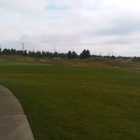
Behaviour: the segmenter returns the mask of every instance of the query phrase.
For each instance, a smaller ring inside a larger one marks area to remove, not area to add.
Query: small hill
[[[0,60],[1,64],[9,63],[11,64],[12,63],[29,63],[34,64],[32,63],[43,64],[55,64],[59,65],[74,66],[86,67],[89,66],[108,66],[113,67],[126,69],[130,70],[139,71],[140,69],[140,63],[136,62],[134,62],[131,60],[126,60],[118,59],[116,60],[108,58],[100,57],[95,57],[87,59],[57,59],[41,58],[37,58],[29,57],[14,55],[13,56],[9,55],[0,55]]]

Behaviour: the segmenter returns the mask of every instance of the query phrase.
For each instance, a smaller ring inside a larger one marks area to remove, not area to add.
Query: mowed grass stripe
[[[78,139],[82,140],[89,139],[111,139],[115,140],[120,139],[125,139],[129,140],[136,139],[140,139],[140,114],[139,110],[140,106],[140,94],[139,90],[140,84],[140,76],[138,72],[133,72],[125,70],[105,66],[83,67],[65,66],[61,65],[29,64],[25,64],[19,65],[15,63],[8,65],[0,64],[0,83],[7,87],[18,97],[22,104],[27,115],[36,139],[38,140],[55,139]]]

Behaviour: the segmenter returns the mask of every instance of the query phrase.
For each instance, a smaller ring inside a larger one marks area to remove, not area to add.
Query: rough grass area
[[[139,65],[137,65],[137,71],[130,71],[129,67],[131,64],[122,69],[117,65],[109,66],[113,61],[109,62],[106,60],[77,60],[46,60],[45,64],[39,64],[41,60],[34,60],[30,58],[14,58],[0,57],[0,84],[1,84],[9,88],[19,99],[30,122],[36,140],[62,140],[60,139],[69,140],[107,140],[111,139],[116,140],[127,140],[140,139],[140,113],[139,109],[140,107],[140,74],[138,71]],[[32,63],[29,63],[28,59],[32,60]],[[19,61],[25,62],[23,64]],[[135,69],[134,63],[133,65]]]

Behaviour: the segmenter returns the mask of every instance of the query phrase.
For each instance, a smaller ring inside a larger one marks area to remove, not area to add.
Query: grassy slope
[[[102,60],[92,60],[73,61],[61,60],[46,61],[44,62],[51,65],[32,63],[19,63],[20,60],[28,62],[29,58],[22,58],[12,57],[12,59],[7,57],[0,57],[0,83],[7,87],[18,97],[22,104],[27,115],[34,133],[36,140],[57,139],[97,139],[124,139],[140,139],[140,114],[139,110],[140,106],[140,94],[139,90],[140,84],[140,77],[139,72],[132,71],[108,66]],[[30,60],[34,62],[39,60]],[[112,65],[112,61],[108,63]],[[119,62],[119,67],[122,67]],[[138,64],[137,71],[139,66]]]

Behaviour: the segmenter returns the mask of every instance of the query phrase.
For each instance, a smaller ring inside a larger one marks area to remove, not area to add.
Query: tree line
[[[91,55],[89,50],[84,49],[80,54],[79,56],[75,51],[69,51],[66,53],[61,53],[55,52],[53,53],[48,51],[44,52],[46,51],[36,51],[36,53],[33,49],[33,51],[22,50],[18,50],[11,48],[13,49],[6,49],[6,48],[2,50],[0,46],[0,55],[19,55],[27,57],[26,56],[37,58],[48,58],[52,59],[57,58],[63,58],[74,59],[81,58],[79,59],[84,59],[92,57],[101,57],[113,59],[115,60],[116,59],[120,59],[125,60],[130,59],[134,62],[140,62],[140,57],[135,57],[137,56],[131,57],[127,57],[119,56],[117,57],[113,55],[111,56],[107,56],[95,55]]]
[[[140,62],[140,57],[135,57],[137,56],[133,57],[132,61],[136,62]]]
[[[0,47],[0,55],[17,55],[26,56],[38,58],[51,58],[49,59],[56,58],[63,58],[74,59],[79,58],[83,59],[90,58],[91,54],[90,56],[90,51],[85,49],[79,54],[81,55],[79,55],[74,51],[68,51],[68,53],[62,53],[54,52],[54,53],[47,51],[48,52],[42,51],[35,51],[37,52],[33,51],[22,50],[18,50],[11,48],[13,49],[6,49],[6,48],[2,50]]]

